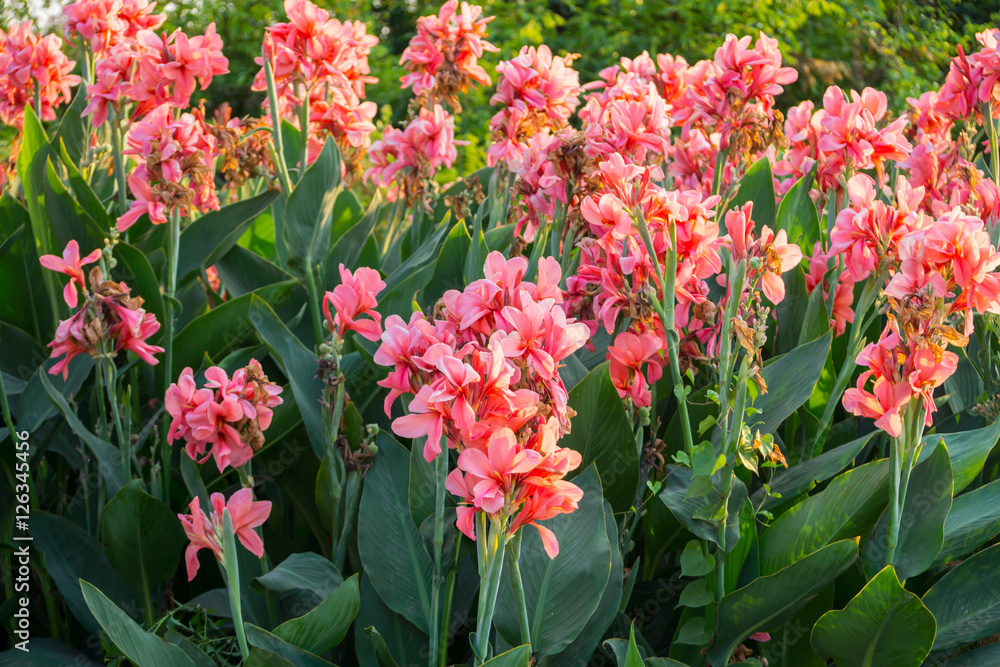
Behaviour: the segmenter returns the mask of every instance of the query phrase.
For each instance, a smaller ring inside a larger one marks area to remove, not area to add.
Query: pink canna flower
[[[191,514],[177,514],[186,535],[191,542],[185,550],[185,563],[189,582],[195,577],[200,566],[198,560],[198,552],[206,548],[213,552],[219,562],[223,564],[224,519],[223,512],[228,509],[235,537],[249,551],[259,558],[264,557],[264,544],[254,529],[262,525],[268,519],[271,509],[271,501],[254,501],[252,489],[243,488],[233,493],[227,501],[222,493],[213,493],[210,498],[212,509],[211,515],[207,515],[201,508],[199,497],[194,497],[189,506]]]
[[[662,348],[660,339],[655,334],[647,333],[637,335],[625,330],[616,337],[614,343],[608,350],[611,378],[621,398],[630,398],[636,407],[650,407],[652,399],[648,383],[654,383],[663,375],[659,355]],[[645,375],[642,369],[645,365]]]
[[[447,100],[455,112],[459,112],[461,108],[457,100],[457,93],[466,91],[473,84],[490,85],[491,80],[478,61],[485,51],[495,52],[499,49],[486,40],[486,26],[494,17],[482,18],[482,7],[455,0],[447,0],[436,15],[417,18],[416,33],[403,53],[399,64],[404,66],[409,73],[401,79],[403,88],[412,87],[414,94],[419,97],[427,95],[434,99]]]
[[[784,271],[788,271],[796,267],[801,261],[803,256],[797,244],[788,243],[785,230],[779,230],[776,235],[767,225],[762,227],[760,242],[764,261],[764,271],[761,279],[762,285],[762,290],[767,298],[775,305],[783,300],[785,292],[784,282],[781,276]]]
[[[12,24],[6,33],[0,28],[0,121],[18,128],[22,127],[24,110],[29,105],[34,106],[35,92],[42,106],[33,110],[41,120],[52,120],[56,119],[55,108],[71,99],[71,88],[81,82],[80,77],[71,73],[76,65],[62,53],[62,39],[53,34],[41,36],[34,33],[32,21]]]
[[[40,262],[44,268],[70,275],[70,281],[64,289],[63,294],[66,304],[71,308],[76,308],[78,301],[77,284],[84,291],[85,296],[87,292],[82,266],[96,262],[101,257],[102,253],[101,249],[96,249],[81,259],[79,251],[79,246],[76,240],[71,240],[65,247],[61,258],[54,255],[44,255],[40,257]]]
[[[361,267],[353,273],[342,264],[339,268],[342,283],[331,292],[327,292],[323,301],[323,311],[329,328],[341,340],[346,333],[352,330],[371,341],[378,341],[382,333],[381,324],[382,316],[375,310],[377,306],[376,295],[386,287],[377,270]],[[330,307],[332,303],[335,313],[331,318]],[[371,319],[360,319],[367,315]]]

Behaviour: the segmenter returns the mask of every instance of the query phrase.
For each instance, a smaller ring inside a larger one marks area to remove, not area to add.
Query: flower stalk
[[[479,567],[480,575],[479,604],[474,652],[476,667],[489,660],[491,651],[489,640],[504,562],[504,530],[493,521],[488,524],[486,513],[480,512],[477,516],[477,540],[480,544],[480,558]]]
[[[240,652],[244,662],[248,659],[249,653],[245,629],[243,621],[241,603],[239,568],[232,520],[228,508],[223,510],[223,567],[227,576],[227,584],[233,621]]]
[[[175,295],[178,265],[180,226],[180,210],[175,207],[170,213],[168,221],[167,240],[167,268],[164,305],[164,336],[163,340],[164,354],[163,376],[164,380],[164,394],[169,390],[173,377],[173,349],[175,333],[175,306],[178,302]],[[161,442],[161,460],[163,479],[163,500],[169,504],[170,492],[170,449],[167,437],[162,437]],[[171,417],[164,411],[163,424],[163,434],[168,433]]]
[[[431,597],[431,612],[429,637],[430,659],[430,665],[438,665],[441,648],[440,643],[440,629],[442,622],[447,623],[447,619],[442,619],[440,612],[442,588],[445,576],[443,572],[442,557],[444,537],[445,487],[448,471],[448,452],[447,443],[442,442],[441,451],[435,459],[435,476],[436,480],[435,495],[435,517],[433,539],[433,556],[434,576]]]
[[[522,531],[519,530],[507,543],[507,557],[510,562],[510,571],[512,588],[517,608],[521,636],[520,640],[522,644],[528,645],[530,653],[531,638],[530,625],[525,597],[524,588],[519,567],[519,562]]]

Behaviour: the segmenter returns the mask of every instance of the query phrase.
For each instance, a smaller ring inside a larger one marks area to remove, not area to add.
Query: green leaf
[[[714,522],[698,518],[694,515],[704,513],[706,507],[718,506],[721,500],[720,494],[711,487],[708,478],[694,476],[691,469],[681,466],[667,466],[664,488],[659,497],[678,521],[698,537],[718,544],[718,525]],[[738,478],[729,497],[726,537],[727,550],[731,550],[738,542],[740,537],[739,524],[739,515],[743,504],[747,498],[747,488]],[[703,482],[705,486],[704,491],[698,487]]]
[[[280,593],[297,590],[308,590],[313,592],[322,600],[331,595],[344,581],[342,576],[335,566],[329,560],[314,552],[294,553],[268,572],[254,579],[253,586],[256,590],[268,589]]]
[[[774,513],[794,502],[798,496],[811,490],[818,484],[825,481],[846,468],[861,452],[874,433],[873,432],[830,450],[814,458],[798,463],[785,470],[778,470],[769,485],[773,493],[780,494],[780,497],[769,496],[765,499],[766,494],[763,487],[753,494],[754,506]]]
[[[64,146],[67,155],[74,165],[81,164],[84,160],[92,132],[90,125],[92,120],[83,114],[88,104],[87,86],[81,85],[77,90],[70,105],[65,111],[58,128],[53,136],[52,146]]]
[[[158,322],[163,322],[164,312],[164,304],[159,281],[146,256],[143,252],[131,245],[120,241],[115,245],[115,254],[121,261],[129,275],[123,278],[131,288],[132,297],[138,296],[144,299],[143,307],[149,312],[155,315]]]
[[[93,434],[87,429],[67,402],[65,397],[55,389],[48,377],[48,373],[42,371],[37,376],[43,387],[58,411],[67,422],[71,429],[87,446],[97,459],[99,472],[105,480],[109,492],[116,493],[124,483],[119,450],[106,441],[99,438]]]
[[[533,651],[542,656],[558,653],[568,646],[580,633],[597,608],[609,579],[612,557],[606,531],[593,529],[604,524],[604,502],[601,492],[601,483],[595,467],[591,466],[573,481],[585,492],[578,508],[572,513],[559,515],[544,522],[545,526],[554,532],[559,542],[559,552],[556,558],[548,558],[536,529],[525,527],[521,547],[520,568],[528,613]],[[509,570],[505,570],[496,607],[494,625],[510,645],[516,643],[520,637],[517,609],[509,577]]]
[[[343,264],[347,267],[354,267],[359,266],[358,260],[367,241],[372,238],[372,231],[379,220],[381,196],[377,191],[366,211],[352,226],[341,232],[339,236],[334,242],[324,262],[325,272],[324,284],[327,290],[331,290],[340,283],[339,265]],[[346,196],[346,191],[341,197]]]
[[[947,563],[964,557],[1000,533],[1000,479],[954,498],[944,526],[944,539],[941,549],[934,562],[934,566],[941,566]]]
[[[360,555],[364,570],[382,599],[390,608],[399,613],[424,632],[428,626],[433,570],[431,560],[419,531],[412,521],[408,507],[409,453],[382,431],[377,438],[378,451],[372,467],[366,475],[359,511],[357,535]]]
[[[385,317],[391,314],[401,315],[406,319],[412,310],[413,297],[424,288],[433,275],[441,248],[453,226],[448,214],[442,221],[426,241],[409,257],[385,278],[386,287],[379,297],[379,309]]]
[[[986,460],[1000,438],[1000,419],[996,419],[990,426],[975,430],[951,433],[925,435],[922,439],[923,448],[917,458],[917,462],[923,461],[933,452],[936,445],[943,439],[949,451],[954,478],[954,493],[958,493],[976,478],[982,470]]]
[[[776,199],[773,178],[769,159],[765,156],[757,160],[743,175],[738,182],[738,188],[726,208],[730,210],[740,208],[745,202],[753,202],[752,218],[758,231],[764,225],[774,229],[776,214]],[[790,241],[795,242],[795,237],[788,236]]]
[[[816,206],[809,194],[812,187],[815,171],[815,167],[787,191],[779,203],[776,219],[777,230],[785,230],[790,241],[798,244],[804,252],[810,252],[815,242],[822,240],[822,235]]]
[[[245,627],[248,641],[251,645],[277,655],[295,667],[330,667],[331,663],[310,652],[288,643],[275,635],[251,623],[247,623]],[[272,662],[263,661],[258,664],[271,666]]]
[[[75,524],[63,517],[45,512],[35,512],[31,517],[31,532],[35,544],[44,557],[44,565],[71,612],[88,632],[98,633],[99,624],[89,609],[79,586],[79,580],[84,576],[98,584],[116,604],[128,610],[129,614],[137,618],[141,617],[141,608],[125,581],[108,560],[100,543]]]
[[[355,574],[344,582],[318,606],[302,616],[286,622],[276,628],[272,634],[287,642],[312,653],[320,655],[330,650],[342,641],[355,617],[360,605],[358,575]]]
[[[850,470],[834,478],[822,492],[809,497],[785,512],[760,537],[761,574],[772,574],[827,545],[834,541],[864,535],[875,522],[888,503],[888,461],[883,459]]]
[[[301,273],[314,267],[326,256],[330,246],[333,210],[341,191],[341,162],[339,150],[334,139],[328,139],[318,157],[307,170],[289,197],[284,212],[284,237],[288,252],[289,265]]]
[[[586,663],[594,653],[605,633],[616,617],[623,596],[622,583],[616,573],[622,573],[622,557],[619,546],[617,525],[610,505],[605,501],[604,507],[605,521],[605,528],[610,546],[612,559],[609,578],[597,608],[575,640],[557,654],[543,657],[540,662],[545,667],[567,667]]]
[[[185,540],[184,533],[175,513],[164,503],[143,491],[141,480],[133,480],[124,486],[108,503],[104,511],[102,527],[104,545],[108,559],[123,576],[138,596],[154,592],[155,586],[173,576],[179,563]]]
[[[260,648],[254,648],[250,653],[243,667],[294,667],[293,663],[280,656],[279,654]]]
[[[748,585],[724,597],[719,606],[716,640],[707,654],[713,666],[718,667],[726,664],[737,645],[756,631],[776,625],[793,613],[855,562],[858,553],[856,540],[842,540],[818,550],[771,575],[758,578]]]
[[[936,626],[934,617],[916,595],[905,590],[900,583],[892,566],[887,566],[878,574],[841,610],[830,610],[817,621],[811,635],[811,642],[816,653],[825,658],[832,658],[837,664],[861,667],[879,667],[885,665],[896,667],[919,667],[930,651],[934,640]]]
[[[483,663],[483,667],[528,667],[531,656],[531,646],[526,644],[518,646],[492,658]]]
[[[994,545],[962,562],[934,584],[923,597],[923,603],[933,614],[937,622],[937,633],[934,643],[934,649],[949,649],[981,639],[1000,631],[1000,545]]]
[[[361,606],[354,625],[355,653],[359,667],[394,667],[394,665],[419,665],[427,662],[428,637],[402,616],[394,612],[387,606],[371,584],[370,578],[366,575],[361,580]]]
[[[55,171],[52,160],[48,159],[46,163],[45,178],[42,183],[46,210],[56,243],[56,255],[61,255],[62,250],[72,239],[79,243],[81,257],[95,249],[103,247],[103,239],[107,234],[106,230],[101,229],[69,192]]]
[[[262,287],[290,280],[295,280],[293,276],[258,254],[239,245],[235,245],[214,263],[219,274],[221,282],[231,297],[239,297]]]
[[[174,372],[175,378],[184,367],[198,368],[206,354],[210,359],[220,359],[232,351],[255,332],[254,324],[251,319],[251,304],[254,298],[278,305],[285,302],[295,284],[292,280],[259,289],[252,293],[224,302],[192,320],[179,332],[174,340]]]
[[[610,377],[608,363],[603,363],[592,371],[569,392],[569,406],[578,413],[573,420],[571,432],[565,435],[560,445],[581,453],[582,463],[578,470],[585,470],[594,462],[600,474],[605,497],[617,513],[627,511],[634,501],[639,479],[639,460],[630,421]]]
[[[117,647],[138,667],[185,666],[193,666],[194,662],[177,646],[145,631],[93,585],[81,579],[80,584],[86,603],[104,630]]]
[[[766,364],[761,373],[767,386],[767,392],[760,396],[754,401],[753,406],[761,411],[760,415],[748,419],[747,424],[752,429],[759,429],[761,433],[773,433],[786,419],[809,399],[820,377],[830,349],[832,338],[832,332],[828,330],[825,334],[804,345],[800,345],[790,352]]]
[[[408,500],[410,513],[414,523],[418,527],[430,516],[434,514],[434,508],[437,480],[435,469],[435,462],[428,462],[423,455],[423,449],[426,437],[412,440],[412,453],[409,463],[409,477]]]
[[[436,303],[446,291],[452,289],[463,290],[466,284],[464,280],[463,271],[464,261],[472,242],[464,221],[459,220],[451,229],[442,246],[435,267],[434,273],[420,296],[420,302],[430,304]]]
[[[714,593],[708,589],[706,578],[702,577],[695,580],[686,585],[681,594],[677,605],[689,607],[704,607],[714,601]]]
[[[0,285],[23,285],[25,289],[7,290],[0,302],[0,321],[14,325],[27,332],[31,332],[38,341],[50,337],[54,328],[51,308],[46,305],[48,298],[42,268],[39,262],[31,220],[28,211],[6,191],[0,194],[0,233],[5,239],[3,245],[4,251],[0,265]],[[36,366],[42,359],[30,361]]]
[[[945,521],[951,507],[953,480],[948,451],[944,444],[939,444],[930,456],[913,468],[900,518],[900,526],[894,563],[897,576],[903,581],[923,572],[934,562],[943,544]],[[871,576],[887,563],[888,516],[885,512],[867,539],[862,550],[862,559],[866,570]]]
[[[300,413],[314,451],[321,460],[324,455],[322,412],[319,400],[323,393],[322,381],[316,377],[318,358],[296,338],[281,321],[264,299],[252,296],[249,305],[249,320],[268,349],[272,357],[289,380],[292,395]]]
[[[211,265],[230,250],[254,220],[269,208],[278,195],[278,191],[269,191],[251,198],[238,201],[201,216],[184,228],[180,236],[179,243],[177,278],[181,281],[193,272]]]
[[[691,540],[686,545],[681,555],[680,561],[682,576],[689,577],[701,577],[713,571],[716,565],[714,555],[710,554],[706,554],[702,542],[695,540]]]
[[[933,663],[935,667],[994,667],[1000,663],[1000,644],[992,644],[986,646],[962,653],[956,657],[940,662]]]
[[[77,649],[58,641],[42,637],[32,637],[30,641],[30,651],[13,648],[0,653],[0,663],[8,667],[65,667],[69,665],[76,667],[99,667],[99,663],[93,661]],[[10,598],[12,602],[16,599]]]
[[[757,643],[762,657],[768,660],[769,667],[825,667],[827,662],[816,655],[809,640],[810,633],[817,620],[834,606],[834,595],[836,586],[835,582],[829,584],[782,624],[768,629],[770,641]]]

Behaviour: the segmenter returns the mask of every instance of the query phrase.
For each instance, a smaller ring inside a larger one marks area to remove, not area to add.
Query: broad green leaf
[[[757,160],[743,175],[738,182],[738,188],[726,208],[730,210],[740,208],[745,202],[753,202],[752,218],[758,231],[765,225],[773,229],[775,225],[776,213],[776,199],[773,178],[769,159],[765,156]],[[794,237],[789,236],[789,241],[796,242]]]
[[[774,339],[774,350],[778,355],[791,351],[798,344],[804,323],[804,318],[808,307],[809,297],[807,293],[804,270],[802,266],[797,266],[793,269],[782,271],[782,278],[785,285],[785,295],[781,302],[775,306],[775,312],[777,323],[777,330]],[[812,338],[816,337],[823,332],[819,331]]]
[[[274,635],[293,645],[315,654],[322,655],[340,643],[346,634],[358,611],[360,604],[358,581],[358,575],[356,574],[345,581],[318,606],[302,616],[285,622],[273,631]]]
[[[103,541],[108,559],[128,582],[137,595],[153,594],[157,585],[171,577],[176,572],[185,543],[185,536],[176,514],[162,501],[143,491],[141,480],[133,480],[124,486],[108,503],[104,511],[102,527]]]
[[[934,565],[939,566],[964,557],[1000,533],[1000,479],[954,498],[944,526],[944,541]]]
[[[274,568],[254,580],[254,589],[267,589],[280,593],[296,590],[309,590],[315,593],[321,600],[326,598],[344,582],[343,577],[330,560],[314,552],[293,553]]]
[[[254,294],[248,308],[249,321],[269,350],[272,357],[289,380],[292,396],[302,417],[309,439],[318,458],[322,458],[324,454],[322,412],[319,400],[323,392],[322,382],[316,377],[317,357],[294,336],[281,321],[269,305]]]
[[[61,256],[62,250],[72,239],[78,242],[81,257],[98,248],[103,247],[103,239],[107,234],[107,230],[101,229],[69,192],[56,172],[51,159],[47,160],[43,188],[45,205],[56,244],[56,254]],[[90,267],[84,269],[85,275]]]
[[[1000,545],[994,545],[962,562],[934,584],[923,597],[923,603],[933,614],[937,622],[937,633],[934,643],[934,650],[956,648],[1000,631]]]
[[[569,392],[569,406],[576,411],[571,432],[565,435],[559,445],[579,452],[582,457],[582,463],[578,470],[585,470],[594,462],[600,474],[604,496],[616,512],[623,512],[629,509],[634,501],[639,480],[639,460],[630,421],[610,377],[607,362],[594,369]]]
[[[434,514],[434,508],[437,480],[435,469],[437,461],[428,462],[423,455],[423,450],[426,437],[412,440],[412,453],[409,464],[409,481],[408,496],[409,510],[414,523],[418,527],[430,516]]]
[[[372,467],[366,475],[359,511],[357,534],[359,551],[364,570],[382,599],[390,608],[401,614],[423,631],[428,627],[433,571],[431,560],[419,531],[413,524],[408,507],[409,454],[387,434],[380,433],[377,440],[379,450]]]
[[[99,473],[105,479],[109,493],[117,493],[124,483],[124,479],[119,450],[106,441],[99,438],[87,429],[62,394],[57,391],[50,381],[46,372],[41,372],[37,376],[46,392],[58,411],[67,422],[74,433],[84,442],[94,455],[98,462]]]
[[[778,207],[776,221],[776,229],[786,231],[790,241],[798,244],[803,251],[808,253],[812,251],[813,244],[822,239],[822,235],[816,206],[809,194],[815,174],[815,168],[802,178],[785,193]]]
[[[197,667],[214,667],[214,662],[206,653],[186,637],[173,630],[168,630],[164,636],[167,641],[179,647]]]
[[[820,549],[771,575],[762,577],[724,597],[719,606],[716,640],[707,653],[713,667],[721,667],[727,663],[737,645],[755,632],[776,625],[800,608],[855,562],[858,555],[857,542],[853,540],[841,540]]]
[[[986,646],[962,653],[956,657],[939,662],[933,662],[934,667],[994,667],[1000,663],[1000,644],[992,644]]]
[[[415,295],[424,288],[434,273],[440,250],[453,226],[449,213],[438,225],[430,237],[390,274],[385,278],[386,288],[379,296],[380,311],[383,315],[398,314],[406,318],[412,310],[412,302]]]
[[[989,454],[994,448],[1000,438],[1000,419],[996,419],[991,425],[980,429],[951,433],[925,435],[922,440],[923,447],[916,461],[921,462],[930,455],[936,445],[943,439],[948,449],[954,476],[954,493],[959,493],[979,475]]]
[[[622,558],[618,544],[618,532],[613,512],[606,500],[604,507],[605,521],[605,528],[611,549],[611,573],[597,608],[575,640],[557,654],[543,657],[540,662],[544,667],[567,667],[586,663],[593,654],[617,614],[623,596],[622,583],[617,573],[622,573]]]
[[[900,525],[894,563],[896,575],[903,581],[923,572],[935,561],[944,541],[944,527],[952,502],[953,478],[947,448],[940,443],[930,456],[913,468],[900,518]],[[862,559],[866,572],[871,576],[886,564],[888,531],[888,515],[885,511],[867,539],[862,550]]]
[[[61,247],[57,253],[56,242],[44,203],[46,171],[47,162],[52,153],[45,130],[31,106],[24,108],[23,125],[21,139],[21,146],[16,159],[16,169],[21,182],[31,221],[31,225],[38,248],[38,254],[61,254]]]
[[[762,657],[767,658],[769,667],[825,667],[828,663],[815,654],[810,641],[810,633],[816,621],[834,605],[835,583],[830,583],[822,590],[779,626],[767,629],[771,640],[757,643]]]
[[[164,305],[159,281],[145,254],[133,246],[123,242],[118,242],[115,247],[115,254],[129,275],[122,278],[129,286],[133,297],[140,297],[144,300],[143,307],[149,312],[155,315],[158,321],[162,323],[164,315]],[[163,334],[162,328],[159,334]]]
[[[244,667],[294,667],[293,663],[280,656],[279,654],[258,647],[251,650],[250,654],[244,664]]]
[[[878,574],[841,610],[829,610],[816,623],[810,636],[813,649],[822,657],[831,658],[839,665],[862,667],[880,667],[887,664],[896,667],[919,667],[930,651],[934,640],[936,626],[934,617],[917,596],[903,588],[892,566],[887,566]]]
[[[235,349],[244,341],[255,333],[254,323],[251,319],[251,304],[255,297],[274,306],[284,303],[295,284],[292,280],[259,289],[252,293],[226,301],[188,323],[174,338],[174,380],[186,366],[197,370],[206,353],[210,359],[220,359]]]
[[[686,664],[670,658],[656,657],[649,657],[644,662],[645,667],[689,667]]]
[[[834,541],[866,534],[888,503],[888,460],[879,460],[850,470],[834,478],[822,492],[809,497],[785,512],[760,537],[761,574],[772,574]]]
[[[463,290],[466,285],[463,274],[464,261],[471,245],[471,238],[464,222],[459,220],[451,229],[442,246],[431,278],[423,290],[420,299],[422,303],[432,304],[437,302],[447,290]]]
[[[0,663],[7,667],[65,667],[69,665],[76,667],[97,667],[104,664],[95,662],[86,655],[75,648],[56,640],[42,637],[31,637],[29,647],[29,651],[13,648],[0,653]],[[10,598],[12,602],[16,599]]]
[[[275,654],[295,667],[330,667],[331,663],[310,652],[291,644],[271,633],[251,623],[245,625],[248,642],[253,646]],[[264,661],[258,664],[270,666],[270,662]]]
[[[354,625],[355,629],[354,633],[356,657],[360,667],[392,667],[392,665],[421,665],[427,663],[428,636],[402,616],[392,611],[384,602],[371,583],[366,573],[361,582],[361,606]]]
[[[569,645],[580,633],[597,608],[609,579],[612,557],[606,531],[593,529],[605,522],[600,478],[592,466],[573,480],[584,492],[578,508],[572,513],[559,515],[542,524],[554,532],[559,542],[559,552],[556,558],[548,558],[536,529],[525,526],[522,538],[520,566],[531,632],[532,648],[538,655],[556,654]],[[510,583],[509,569],[505,568],[493,624],[510,645],[516,643],[520,637],[517,610]]]
[[[696,515],[721,502],[721,497],[717,491],[711,489],[706,493],[689,493],[700,478],[694,477],[691,469],[683,466],[667,466],[664,489],[660,492],[659,497],[670,510],[678,521],[697,536],[717,544],[719,539],[717,523],[695,517]],[[729,498],[726,532],[727,551],[732,549],[739,541],[739,514],[743,504],[747,498],[747,490],[743,482],[737,479]]]
[[[763,487],[753,494],[754,506],[774,513],[796,500],[797,496],[807,492],[846,468],[861,452],[874,433],[870,433],[830,450],[814,458],[798,463],[785,470],[777,470],[769,485],[773,493],[780,494],[780,497],[766,497]]]
[[[290,195],[284,209],[284,238],[289,253],[288,264],[301,273],[314,267],[327,255],[330,246],[333,210],[341,191],[341,159],[336,143],[333,139],[328,139],[318,157],[307,170]]]
[[[84,599],[103,629],[118,648],[138,667],[160,667],[167,665],[180,667],[191,666],[195,664],[179,647],[145,631],[123,611],[119,608],[98,589],[81,578],[80,583]]]
[[[528,667],[532,648],[526,644],[514,648],[502,653],[483,663],[483,667]]]
[[[202,215],[184,229],[180,235],[177,276],[179,282],[192,273],[203,267],[207,268],[231,249],[249,226],[258,216],[268,209],[278,195],[278,191],[269,191],[251,198],[238,201]]]
[[[48,371],[55,365],[56,360],[40,358],[29,360],[22,359],[25,365],[19,365],[15,371],[19,377],[28,377],[19,400],[17,417],[18,427],[23,430],[36,431],[46,421],[58,413],[57,406],[50,398],[43,379],[54,388],[57,393],[68,401],[78,393],[84,382],[89,378],[94,367],[94,360],[88,355],[79,355],[69,364],[67,377],[64,381],[61,375],[50,375]],[[42,364],[34,368],[27,364],[40,360]],[[3,344],[9,344],[12,340],[5,336]]]
[[[343,264],[347,267],[355,267],[363,265],[372,265],[358,262],[366,242],[373,238],[372,231],[379,219],[381,198],[377,191],[367,210],[354,225],[343,231],[333,244],[324,262],[325,274],[324,286],[330,291],[340,283],[339,265]]]
[[[753,406],[762,412],[746,420],[750,429],[759,429],[761,433],[773,433],[786,419],[809,399],[820,377],[829,352],[833,334],[828,330],[825,334],[804,345],[800,345],[790,352],[766,364],[761,373],[767,386],[767,392],[761,395],[754,401]]]
[[[74,165],[81,164],[84,159],[92,133],[91,126],[91,119],[83,114],[88,104],[87,86],[81,85],[77,89],[70,106],[63,113],[59,126],[53,136],[52,145],[58,147],[63,146],[68,156]]]
[[[239,297],[262,287],[294,279],[292,275],[286,272],[277,265],[252,251],[237,245],[215,262],[215,266],[219,274],[221,282],[231,297]]]
[[[45,567],[71,612],[88,632],[99,632],[99,624],[89,609],[79,586],[79,580],[84,577],[96,582],[117,605],[126,609],[131,616],[141,618],[141,608],[125,581],[108,560],[100,543],[75,524],[63,517],[45,512],[34,512],[31,517],[31,533],[37,548],[43,554]]]
[[[8,289],[0,301],[0,321],[14,325],[31,334],[39,341],[49,338],[54,330],[51,308],[47,304],[48,297],[43,276],[43,269],[39,263],[30,216],[25,207],[8,193],[4,192],[0,194],[0,236],[4,239],[2,260],[0,264],[0,285],[23,285],[22,289]],[[41,363],[40,359],[33,364]]]

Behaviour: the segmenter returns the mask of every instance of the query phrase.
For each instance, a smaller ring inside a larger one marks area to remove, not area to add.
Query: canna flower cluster
[[[121,116],[126,105],[133,104],[132,117],[138,119],[151,114],[162,105],[180,109],[187,108],[196,89],[205,90],[215,76],[228,73],[228,60],[222,53],[222,42],[212,22],[203,35],[189,37],[178,29],[169,35],[159,35],[152,29],[137,30],[132,38],[127,33],[118,41],[99,53],[95,66],[95,83],[87,88],[88,106],[83,113],[91,114],[94,125],[99,126],[107,120],[110,108]]]
[[[478,62],[485,52],[495,52],[499,49],[486,40],[486,26],[494,17],[482,18],[482,7],[455,0],[447,0],[436,15],[417,18],[416,33],[401,56],[400,63],[409,73],[401,78],[403,88],[412,87],[413,93],[419,98],[428,97],[432,105],[435,100],[445,101],[456,114],[462,110],[457,95],[475,84],[487,86],[491,84],[490,77]]]
[[[324,295],[323,302],[323,311],[328,328],[341,341],[348,331],[354,331],[370,341],[378,341],[382,333],[381,322],[383,317],[375,309],[377,305],[376,295],[386,287],[377,270],[366,267],[360,267],[353,273],[341,263],[339,269],[342,283]],[[331,317],[331,305],[335,311]]]
[[[134,156],[139,164],[128,177],[128,185],[135,199],[127,212],[117,220],[118,231],[128,230],[143,214],[148,214],[151,224],[165,224],[170,213],[177,211],[184,216],[190,216],[193,210],[204,211],[218,209],[220,205],[214,183],[215,158],[218,154],[215,136],[209,132],[201,118],[191,113],[183,113],[175,118],[169,105],[164,104],[158,107],[141,120],[132,125],[127,136],[124,154]]]
[[[44,267],[70,276],[70,281],[62,293],[69,308],[76,308],[78,301],[77,286],[83,291],[84,302],[70,318],[59,323],[53,340],[48,344],[52,349],[52,358],[64,357],[49,369],[50,374],[68,377],[68,367],[73,358],[81,354],[87,354],[95,358],[112,357],[124,350],[133,352],[148,364],[155,365],[159,361],[153,356],[164,349],[150,344],[146,341],[159,330],[160,324],[152,313],[148,313],[142,308],[143,298],[131,296],[130,290],[125,283],[106,280],[98,267],[91,268],[89,275],[89,290],[83,279],[83,266],[98,261],[102,251],[97,250],[80,259],[77,241],[70,241],[61,258],[53,255],[44,255],[39,260]]]
[[[552,557],[558,549],[553,535],[535,523],[575,508],[581,491],[562,479],[582,461],[578,453],[557,447],[557,440],[569,430],[572,412],[568,405],[568,393],[559,374],[560,363],[587,341],[588,328],[565,315],[559,283],[562,274],[558,262],[549,257],[539,261],[537,283],[524,280],[529,264],[522,258],[505,259],[499,252],[492,252],[484,265],[484,278],[470,284],[462,291],[448,290],[435,310],[433,321],[416,312],[407,323],[396,315],[387,318],[375,362],[394,369],[378,384],[390,390],[384,406],[389,415],[396,398],[409,394],[408,414],[394,419],[392,429],[398,436],[426,439],[422,455],[429,461],[441,454],[444,445],[459,451],[458,468],[449,475],[448,489],[462,499],[457,526],[474,540],[473,517],[477,511],[484,511],[513,534],[521,525],[536,524]]]
[[[456,145],[466,143],[454,141],[454,118],[438,104],[431,109],[421,108],[416,117],[408,121],[403,129],[387,128],[381,140],[374,142],[367,153],[372,165],[365,173],[365,178],[370,179],[378,186],[388,188],[387,196],[390,202],[401,198],[408,205],[420,198],[438,170],[443,167],[451,167],[457,158]]]
[[[156,3],[151,3],[146,0],[78,0],[63,8],[63,15],[65,19],[64,32],[66,39],[72,41],[77,36],[89,44],[93,53],[103,56],[113,47],[124,42],[134,42],[139,31],[144,30],[156,31],[163,23],[166,16],[153,13]]]
[[[889,262],[890,278],[883,291],[889,305],[888,323],[879,341],[868,345],[856,361],[869,369],[861,375],[855,388],[848,389],[843,399],[844,407],[853,414],[875,419],[877,426],[896,438],[901,435],[906,406],[913,404],[914,411],[923,408],[925,425],[930,426],[935,408],[933,393],[956,369],[959,357],[945,348],[949,345],[964,347],[973,329],[973,313],[999,313],[1000,307],[1000,257],[992,243],[981,219],[956,208],[936,219],[916,215],[917,222],[902,235]]]
[[[71,73],[76,63],[68,59],[61,49],[63,42],[56,34],[41,36],[35,34],[31,20],[26,22],[12,25],[6,33],[0,28],[0,122],[20,128],[23,124],[23,116],[25,107],[32,106],[37,116],[43,120],[55,120],[55,108],[71,99],[70,89],[80,83],[80,77]],[[33,107],[36,96],[40,104],[40,108]]]
[[[227,509],[230,516],[234,535],[245,548],[259,558],[264,557],[264,546],[260,537],[254,529],[262,525],[270,515],[271,501],[254,501],[252,488],[243,488],[233,493],[227,501],[222,493],[213,493],[210,498],[212,508],[210,516],[200,507],[200,500],[196,496],[189,504],[190,514],[177,514],[185,533],[190,542],[185,551],[185,561],[188,580],[193,580],[199,569],[198,552],[206,548],[212,552],[220,564],[224,564],[223,556],[224,524],[223,512]]]
[[[164,401],[165,408],[172,418],[167,437],[170,444],[179,439],[184,440],[187,454],[201,464],[213,457],[220,473],[228,466],[235,468],[244,465],[264,444],[264,434],[272,420],[274,407],[282,403],[282,387],[270,382],[257,361],[252,359],[247,366],[236,371],[231,379],[222,368],[212,367],[205,371],[205,385],[198,388],[191,368],[185,368],[176,382],[171,384],[166,393]]]
[[[376,112],[376,104],[363,101],[366,84],[378,81],[369,75],[368,54],[378,42],[378,37],[367,34],[364,22],[331,20],[328,13],[307,0],[285,0],[284,7],[290,22],[269,27],[263,43],[262,57],[255,60],[262,66],[253,83],[253,90],[264,91],[268,89],[263,59],[268,61],[274,77],[279,108],[268,111],[299,125],[297,109],[308,104],[309,140],[309,162],[317,157],[327,136],[333,136],[345,153],[350,148],[362,150],[368,146],[374,127],[372,120]]]

